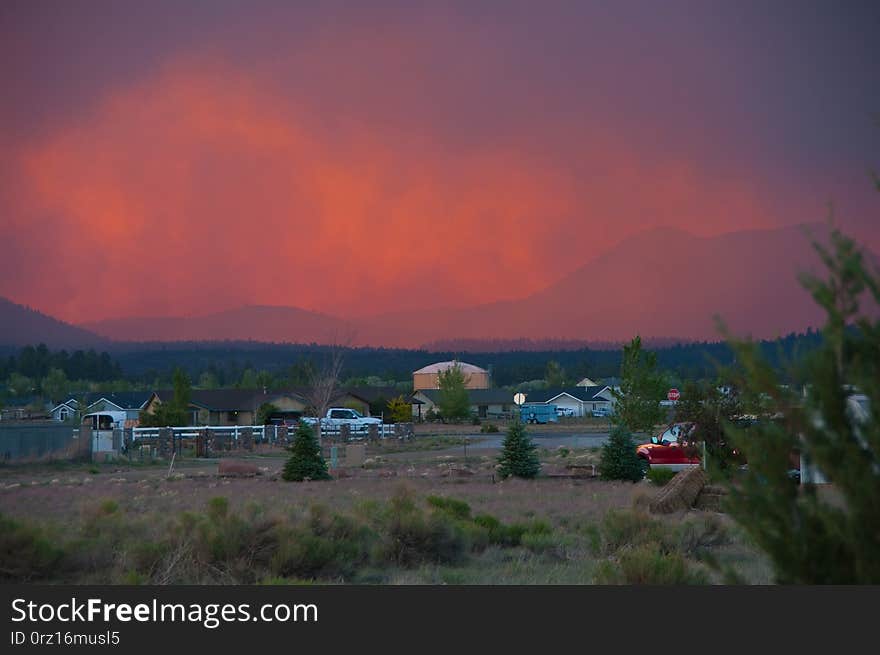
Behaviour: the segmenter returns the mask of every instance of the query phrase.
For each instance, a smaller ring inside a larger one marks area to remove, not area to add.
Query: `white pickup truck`
[[[374,425],[381,426],[382,422],[381,418],[369,417],[365,417],[355,410],[346,408],[329,408],[325,416],[320,418],[320,425],[322,430],[335,431],[339,430],[342,425],[348,425],[351,432],[364,432],[368,431],[370,425]],[[317,424],[318,419],[313,417],[304,417],[299,420],[306,424],[313,426]]]

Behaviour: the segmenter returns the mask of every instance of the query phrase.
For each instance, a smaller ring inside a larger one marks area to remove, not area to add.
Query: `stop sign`
[[[668,391],[667,396],[668,401],[677,401],[680,397],[680,393],[678,389],[673,388]]]

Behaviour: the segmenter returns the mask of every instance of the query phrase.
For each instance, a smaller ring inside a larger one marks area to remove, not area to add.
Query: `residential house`
[[[59,422],[65,422],[76,418],[79,404],[76,399],[70,399],[61,403],[52,408],[49,413],[50,418]]]
[[[574,415],[579,417],[588,416],[595,410],[604,410],[610,413],[614,408],[614,399],[611,393],[611,387],[606,385],[595,385],[593,386],[580,386],[530,391],[526,393],[526,402],[535,403],[553,404],[558,407],[569,408],[573,411]]]
[[[401,394],[392,387],[346,387],[335,390],[334,397],[330,400],[329,407],[343,407],[355,410],[365,416],[371,416],[382,411],[378,406],[383,398],[390,398]],[[293,391],[305,399],[307,404],[307,410],[311,412],[309,405],[312,396],[310,388],[304,387],[297,387]],[[371,413],[371,407],[378,411]]]
[[[157,395],[157,392],[149,391],[134,391],[132,392],[117,392],[98,394],[89,394],[86,398],[88,405],[84,413],[89,414],[99,412],[125,412],[125,427],[136,427],[139,423],[141,413],[146,410]]]
[[[259,407],[265,404],[273,405],[273,411],[267,415],[265,420],[269,423],[288,423],[295,422],[307,412],[308,402],[304,395],[291,390],[271,391],[262,390],[258,392],[252,404],[256,409],[253,420],[254,425],[259,424]]]
[[[190,395],[190,425],[235,426],[256,425],[259,421],[260,407],[266,404],[274,406],[274,410],[265,418],[271,422],[291,422],[311,413],[309,388],[297,388],[293,389],[274,391],[247,389],[193,389]],[[338,390],[330,402],[331,406],[347,407],[358,411],[366,416],[370,416],[370,406],[373,393],[358,388]],[[157,392],[154,403],[168,402],[173,397],[173,391]],[[144,410],[151,413],[156,406],[152,404]]]
[[[399,397],[406,399],[409,393],[401,391],[397,388],[392,386],[358,386],[354,387],[347,387],[342,390],[348,397],[348,405],[342,404],[357,410],[366,416],[384,416],[388,410],[388,402],[393,399]],[[365,412],[360,409],[365,402]]]
[[[260,407],[265,404],[272,404],[276,409],[275,416],[269,418],[295,419],[304,414],[308,403],[303,396],[294,392],[268,392],[264,390],[229,389],[218,389],[216,390],[195,390],[191,391],[190,408],[192,415],[191,425],[227,426],[232,425],[257,425]]]

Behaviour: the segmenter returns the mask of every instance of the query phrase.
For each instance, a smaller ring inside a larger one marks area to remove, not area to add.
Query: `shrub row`
[[[538,522],[505,524],[490,515],[471,516],[471,509],[464,501],[431,495],[424,504],[407,492],[399,492],[386,503],[367,503],[350,515],[339,514],[319,505],[312,506],[304,517],[269,517],[258,505],[241,512],[231,512],[226,497],[212,498],[204,512],[184,512],[162,523],[150,517],[129,516],[110,500],[89,511],[77,530],[65,540],[46,528],[0,517],[0,580],[6,582],[35,581],[107,584],[178,584],[253,583],[268,580],[306,580],[372,582],[385,581],[384,571],[430,564],[457,564],[491,546],[508,548],[521,546],[539,552],[551,532],[549,524]]]

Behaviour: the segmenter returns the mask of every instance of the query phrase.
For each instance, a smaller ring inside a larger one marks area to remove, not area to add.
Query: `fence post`
[[[78,437],[81,441],[78,448],[80,452],[80,456],[84,459],[92,460],[93,454],[93,440],[91,427],[83,425],[80,428]]]
[[[254,446],[253,428],[249,427],[244,427],[241,431],[242,436],[241,443],[241,448],[247,451],[252,451]]]
[[[174,445],[173,442],[174,437],[173,434],[173,430],[169,427],[164,427],[159,429],[158,442],[158,456],[161,458],[165,458],[169,456],[169,451],[173,452]]]
[[[401,441],[405,440],[409,440],[413,435],[413,427],[411,423],[398,423],[394,425],[394,433],[396,438]]]

